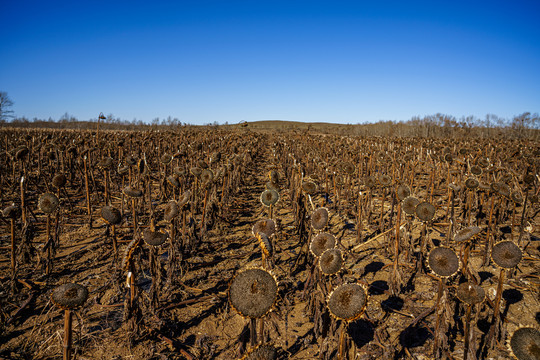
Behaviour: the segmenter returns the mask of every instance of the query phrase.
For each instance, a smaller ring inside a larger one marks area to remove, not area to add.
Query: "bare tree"
[[[0,91],[0,121],[6,121],[14,117],[13,113],[15,113],[11,109],[14,103],[13,102],[9,97],[7,93],[7,92]]]
[[[517,115],[512,119],[511,126],[515,133],[518,138],[521,138],[525,136],[531,136],[535,133],[535,129],[538,129],[540,124],[539,115],[536,113],[532,114],[529,112],[522,113],[524,114]]]

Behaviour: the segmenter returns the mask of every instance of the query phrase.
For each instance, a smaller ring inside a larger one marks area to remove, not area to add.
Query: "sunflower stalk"
[[[463,360],[467,360],[469,355],[470,339],[472,334],[470,332],[470,328],[471,312],[472,306],[471,304],[467,304],[466,317],[465,323],[464,338],[464,356]]]
[[[114,225],[111,225],[112,235],[113,244],[114,256],[114,262],[115,260],[115,263],[118,258],[118,249],[116,231],[116,225],[112,224]]]
[[[257,344],[257,340],[256,321],[258,319],[254,318],[250,318],[250,343],[251,347],[253,347]]]
[[[45,244],[47,251],[46,249],[47,254],[46,269],[46,275],[50,275],[52,271],[52,267],[53,261],[52,259],[53,247],[52,239],[50,233],[50,224],[51,220],[50,218],[50,214],[47,214],[46,227],[46,244]]]
[[[492,223],[494,208],[494,196],[492,193],[491,198],[491,203],[489,217],[487,231],[483,255],[483,265],[487,265],[489,261],[489,253],[491,241],[491,231]]]
[[[447,309],[447,299],[446,295],[445,286],[442,278],[440,278],[437,298],[436,305],[436,322],[434,331],[433,354],[434,358],[440,358],[440,351],[445,351],[447,347],[447,338],[446,334],[447,330],[447,324],[446,317],[448,316]]]
[[[526,207],[527,209],[527,202],[529,193],[528,188],[525,193],[525,197],[523,202],[523,206],[521,218],[521,221],[519,229],[518,245],[521,245],[522,243],[523,236],[525,227],[525,223],[527,216]]]
[[[11,275],[12,281],[13,281],[15,277],[16,265],[16,256],[15,235],[15,220],[12,216],[10,220],[10,225],[11,251]]]
[[[205,232],[205,220],[207,204],[208,194],[208,185],[206,186],[203,204],[203,209],[201,223],[201,233],[200,231],[201,237],[204,236]]]
[[[92,228],[92,215],[90,197],[89,186],[88,171],[87,162],[87,158],[85,155],[83,159],[84,167],[85,184],[86,196],[87,211],[88,219],[88,223],[90,228]]]
[[[339,339],[339,343],[338,360],[342,360],[345,352],[346,352],[346,348],[345,350],[346,344],[345,337],[346,330],[348,326],[348,323],[344,323],[342,327],[342,331],[341,331]]]
[[[308,198],[311,205],[312,211],[316,208],[315,207],[314,205],[311,197],[309,193],[308,196]]]
[[[65,311],[64,331],[63,354],[63,360],[69,360],[71,359],[72,351],[72,314],[71,310],[67,309]]]
[[[492,322],[485,344],[488,348],[492,348],[495,342],[494,340],[497,336],[497,329],[500,321],[499,316],[501,299],[502,295],[502,291],[505,275],[505,270],[503,267],[500,272],[499,279],[496,296],[494,303],[494,306]]]
[[[357,217],[357,229],[356,243],[360,243],[362,235],[362,192],[359,192],[358,200]]]
[[[394,295],[400,292],[402,278],[398,268],[399,266],[399,242],[400,236],[401,214],[401,203],[398,203],[398,207],[397,212],[398,212],[396,224],[395,228],[394,249],[394,255],[393,268],[391,280],[391,290]]]

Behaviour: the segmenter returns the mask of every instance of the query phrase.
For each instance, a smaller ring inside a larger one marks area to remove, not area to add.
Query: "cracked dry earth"
[[[158,310],[150,311],[148,294],[152,281],[144,245],[140,258],[138,283],[142,313],[138,334],[131,340],[124,319],[124,301],[128,293],[125,272],[114,258],[111,241],[105,235],[106,225],[95,213],[92,228],[85,222],[84,197],[71,193],[75,208],[71,214],[64,208],[60,223],[61,233],[53,275],[48,278],[42,275],[41,267],[29,264],[21,265],[18,274],[17,293],[10,296],[9,275],[9,233],[7,222],[2,224],[0,267],[3,281],[1,297],[3,328],[0,334],[0,359],[60,359],[62,354],[63,312],[50,303],[50,293],[58,283],[75,282],[86,286],[91,294],[84,306],[74,313],[74,352],[77,359],[215,359],[239,359],[249,346],[248,320],[241,317],[229,304],[227,291],[230,280],[241,269],[262,266],[261,252],[257,240],[252,234],[252,226],[256,221],[267,217],[268,211],[258,200],[265,187],[269,170],[277,167],[264,160],[271,158],[271,137],[263,133],[259,139],[267,142],[248,164],[237,193],[224,205],[226,209],[193,250],[188,254],[172,285],[165,282],[159,290]],[[327,199],[320,193],[313,196],[313,205],[327,205],[330,215],[327,231],[335,235],[344,254],[344,267],[338,275],[326,280],[334,287],[343,282],[359,282],[365,285],[369,294],[368,304],[362,317],[348,325],[346,357],[352,359],[431,359],[436,312],[430,310],[436,303],[438,279],[423,268],[417,270],[413,259],[400,259],[404,288],[394,296],[389,289],[393,257],[392,246],[393,236],[387,215],[385,228],[381,234],[376,222],[363,224],[361,243],[357,241],[356,215],[353,201],[347,203],[345,195],[337,204],[332,191]],[[277,301],[265,318],[265,339],[277,348],[279,359],[336,359],[342,322],[328,318],[323,334],[314,332],[314,319],[309,307],[310,299],[321,296],[318,288],[304,288],[314,259],[300,239],[292,207],[292,189],[283,186],[272,216],[280,222],[273,239],[275,247],[272,270],[279,284]],[[504,287],[501,309],[504,320],[501,338],[505,339],[519,325],[538,326],[540,303],[538,288],[538,263],[540,243],[537,234],[529,234],[519,269],[511,272]],[[447,303],[452,312],[450,317],[448,358],[462,359],[464,306],[455,298],[459,275],[447,280],[448,290]],[[487,296],[494,300],[499,271],[493,264],[482,266],[481,249],[474,249],[469,262],[476,268]],[[492,310],[489,303],[476,306],[473,316],[474,340],[480,344],[489,329]],[[121,257],[132,237],[130,214],[126,214],[123,222],[117,229]],[[445,238],[446,228],[441,225],[428,228],[429,237],[435,245]],[[500,359],[510,357],[503,340],[485,358]],[[36,212],[36,248],[44,242],[43,217]],[[420,238],[422,225],[412,220],[404,236]],[[158,252],[162,272],[167,273],[168,241]],[[188,213],[188,223],[197,229],[201,214]],[[155,200],[155,210],[159,220],[166,203]],[[444,217],[444,200],[438,204],[435,219]],[[140,226],[148,226],[148,217],[141,213]],[[312,211],[311,203],[305,201],[307,215]],[[119,198],[113,196],[113,203],[119,204]]]

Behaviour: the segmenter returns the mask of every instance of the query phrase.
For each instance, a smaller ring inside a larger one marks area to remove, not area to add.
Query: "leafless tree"
[[[0,91],[0,121],[6,121],[14,117],[13,114],[14,113],[11,109],[14,103],[13,102],[9,97],[7,93],[7,92]]]

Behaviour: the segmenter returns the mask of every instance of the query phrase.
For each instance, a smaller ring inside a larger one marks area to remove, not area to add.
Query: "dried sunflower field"
[[[0,236],[0,359],[475,359],[540,359],[540,204],[540,145],[537,141],[505,139],[363,137],[308,131],[253,130],[248,127],[181,127],[176,130],[110,131],[0,128],[0,195],[2,210]]]

